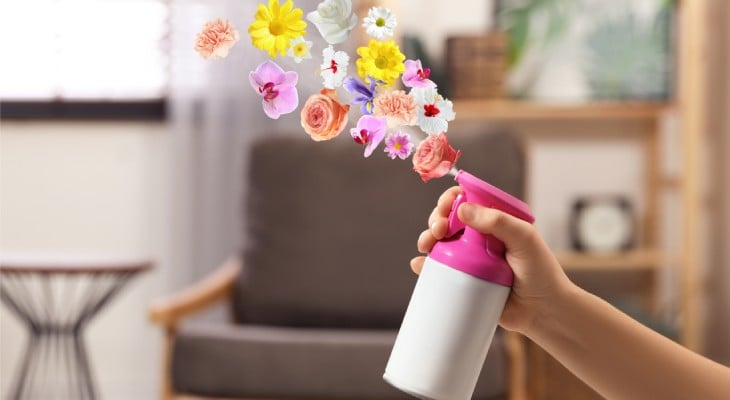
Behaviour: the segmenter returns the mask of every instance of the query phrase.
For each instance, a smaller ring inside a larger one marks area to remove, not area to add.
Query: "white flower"
[[[442,97],[435,88],[427,87],[429,88],[414,88],[410,91],[418,105],[417,116],[417,122],[421,130],[429,134],[439,134],[448,130],[448,121],[454,120],[455,116],[452,102]]]
[[[363,21],[363,27],[365,27],[368,35],[378,40],[380,40],[393,35],[397,23],[395,15],[390,11],[392,10],[382,7],[372,7],[369,11],[367,16]]]
[[[300,36],[296,38],[291,40],[289,49],[287,51],[287,55],[293,58],[296,63],[300,63],[304,59],[309,59],[312,57],[310,51],[312,45],[312,41],[305,41],[304,37]]]
[[[352,14],[352,5],[351,0],[323,0],[318,6],[316,11],[311,12],[307,15],[307,19],[315,25],[322,36],[329,44],[337,44],[345,41],[350,31],[355,27],[358,19],[356,15]]]
[[[331,45],[323,50],[323,62],[321,66],[321,75],[324,81],[324,87],[331,89],[341,86],[345,77],[346,77],[349,60],[348,54],[343,51],[335,51]]]

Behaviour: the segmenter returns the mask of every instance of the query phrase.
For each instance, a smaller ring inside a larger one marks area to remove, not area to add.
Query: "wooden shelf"
[[[602,120],[606,119],[621,120],[654,120],[673,107],[670,103],[660,102],[598,102],[582,104],[559,104],[504,100],[478,100],[452,99],[458,121],[511,120]]]
[[[656,249],[638,249],[623,253],[596,254],[575,252],[566,252],[558,253],[557,257],[564,269],[570,271],[621,270],[654,270],[659,269],[675,261],[676,257]]]

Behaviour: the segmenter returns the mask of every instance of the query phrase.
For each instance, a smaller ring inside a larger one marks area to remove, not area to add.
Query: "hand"
[[[506,329],[526,334],[536,318],[543,314],[544,307],[573,287],[556,259],[533,225],[496,209],[487,208],[474,204],[464,203],[457,209],[457,216],[464,223],[480,232],[493,235],[505,243],[506,251],[506,259],[515,274],[514,284],[499,324]],[[445,237],[448,226],[447,218],[454,200],[461,191],[460,187],[452,187],[441,195],[435,208],[429,218],[429,228],[420,234],[418,241],[418,250],[422,253],[428,253],[437,241]],[[420,256],[411,260],[411,268],[418,274],[421,270],[426,257]]]

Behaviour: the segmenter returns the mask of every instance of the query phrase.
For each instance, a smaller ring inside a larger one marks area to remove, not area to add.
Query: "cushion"
[[[172,378],[174,390],[181,393],[202,396],[254,398],[372,399],[412,399],[388,384],[381,378],[396,335],[396,331],[368,330],[344,330],[224,325],[207,325],[183,328],[176,337],[173,351]],[[475,391],[474,399],[502,398],[507,390],[505,359],[501,336],[498,330]]]
[[[329,142],[314,142],[305,135],[269,137],[254,144],[250,159],[245,237],[243,247],[244,272],[237,287],[234,302],[237,322],[280,326],[367,329],[398,329],[417,277],[410,271],[409,260],[417,255],[416,238],[426,227],[428,217],[441,193],[456,182],[447,177],[423,183],[412,169],[411,160],[391,160],[380,150],[367,159],[363,159],[363,150],[345,133]],[[525,170],[523,149],[520,141],[508,133],[460,132],[450,134],[451,144],[464,152],[458,166],[518,197],[523,196]]]

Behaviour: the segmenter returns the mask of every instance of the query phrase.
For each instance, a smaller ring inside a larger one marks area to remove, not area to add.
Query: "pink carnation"
[[[412,125],[416,116],[417,106],[413,97],[402,90],[394,90],[377,95],[374,99],[374,103],[373,115],[386,118],[390,128],[402,125]]]
[[[226,57],[232,46],[239,40],[240,36],[239,32],[233,28],[229,21],[223,21],[220,18],[214,21],[208,21],[198,35],[195,42],[195,49],[203,59],[218,59]]]

